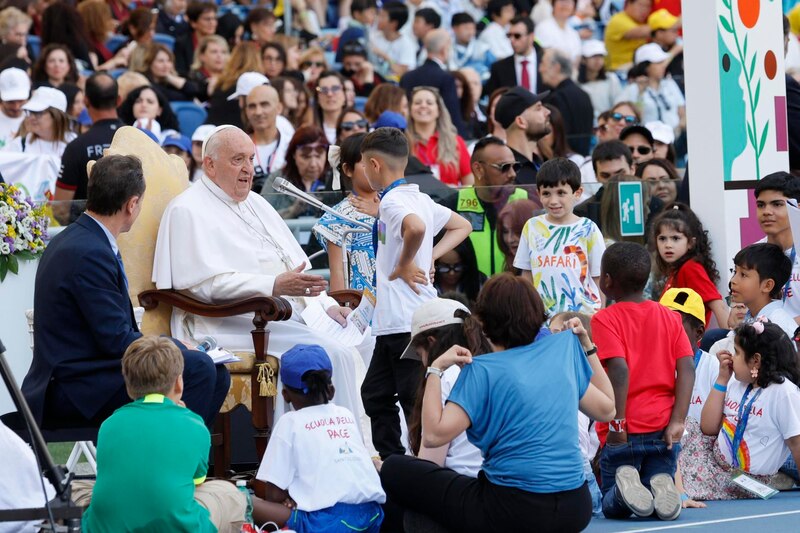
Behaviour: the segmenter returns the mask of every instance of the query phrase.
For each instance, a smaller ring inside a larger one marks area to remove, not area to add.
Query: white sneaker
[[[640,517],[647,517],[652,515],[654,511],[654,500],[653,495],[641,482],[638,471],[634,467],[627,465],[618,467],[615,475],[616,489],[621,498],[634,514]],[[680,507],[680,498],[678,498],[679,505]]]
[[[650,481],[651,489],[654,499],[654,505],[657,516],[662,520],[668,521],[675,520],[680,515],[682,508],[682,502],[678,491],[671,476],[665,473],[653,476]]]

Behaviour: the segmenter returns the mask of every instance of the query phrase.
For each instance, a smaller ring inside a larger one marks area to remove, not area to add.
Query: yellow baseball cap
[[[678,20],[678,18],[673,15],[666,9],[659,9],[651,14],[648,19],[647,22],[652,31],[669,29],[673,28]]]
[[[693,316],[705,324],[705,315],[706,317],[705,307],[702,299],[698,293],[691,289],[685,288],[670,288],[663,295],[659,303],[670,309]]]

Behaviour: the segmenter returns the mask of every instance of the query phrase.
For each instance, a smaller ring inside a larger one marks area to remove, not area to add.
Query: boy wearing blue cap
[[[192,141],[187,137],[183,135],[171,135],[166,137],[162,143],[162,149],[168,154],[178,155],[184,162],[189,172],[190,179],[192,179],[195,167],[194,160],[192,156]]]
[[[258,523],[271,521],[299,532],[329,533],[357,531],[377,533],[383,520],[382,505],[386,499],[378,474],[364,445],[356,417],[347,409],[331,403],[335,391],[331,381],[332,365],[328,355],[320,345],[300,345],[293,347],[282,355],[280,373],[283,386],[282,395],[294,410],[283,415],[276,423],[256,478],[267,483],[266,501],[254,500],[254,517]]]

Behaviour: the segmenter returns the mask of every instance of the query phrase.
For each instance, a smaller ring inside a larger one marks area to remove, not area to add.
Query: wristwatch
[[[429,375],[435,375],[441,379],[444,372],[444,371],[438,368],[434,367],[429,367],[426,369],[425,376],[426,380]]]
[[[609,422],[608,425],[609,432],[620,433],[627,431],[627,426],[626,419],[615,419]]]

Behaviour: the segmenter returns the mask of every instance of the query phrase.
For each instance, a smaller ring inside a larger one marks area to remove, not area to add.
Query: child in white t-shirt
[[[592,498],[593,516],[602,516],[602,498],[601,491],[592,467],[592,463],[596,456],[600,444],[593,420],[579,410],[578,415],[578,439],[584,459],[584,471]],[[569,329],[568,321],[578,318],[591,339],[591,316],[582,313],[570,312],[564,312],[553,316],[550,321],[549,328],[552,333],[558,333]]]
[[[778,326],[762,318],[750,324],[741,325],[735,330],[734,352],[722,351],[718,353],[719,375],[704,405],[701,417],[701,429],[704,435],[717,437],[711,440],[686,438],[680,460],[686,494],[693,499],[714,500],[752,498],[750,494],[731,482],[732,475],[739,470],[763,483],[769,484],[775,481],[774,477],[791,455],[797,463],[800,458],[800,390],[796,385],[800,380],[800,373],[793,344]]]
[[[399,129],[386,127],[377,129],[364,138],[361,148],[367,178],[373,190],[382,191],[374,238],[376,253],[376,305],[372,325],[376,340],[375,349],[361,390],[365,411],[371,421],[374,446],[383,460],[391,454],[405,454],[405,448],[400,441],[401,429],[397,405],[398,399],[407,419],[412,409],[421,374],[419,361],[399,359],[410,340],[412,314],[423,303],[438,296],[429,276],[435,261],[462,242],[471,233],[471,224],[459,215],[436,203],[416,185],[407,184],[403,177],[408,158],[408,141]],[[445,234],[434,247],[433,239],[444,228]]]
[[[522,276],[531,281],[542,299],[547,313],[551,316],[561,312],[579,312],[591,314],[602,307],[602,296],[598,287],[601,259],[605,250],[604,239],[599,229],[590,219],[577,216],[573,211],[574,207],[580,200],[582,193],[580,170],[575,163],[565,158],[554,158],[543,164],[537,174],[537,189],[546,214],[531,218],[524,226],[513,266],[522,270]]]
[[[700,428],[700,419],[703,406],[718,376],[719,364],[716,356],[703,351],[698,346],[705,332],[705,308],[703,300],[699,293],[689,288],[669,288],[661,297],[660,304],[679,313],[681,317],[683,326],[690,344],[695,350],[694,358],[695,372],[695,379],[685,425],[684,435],[681,439],[711,439],[702,435]],[[680,493],[683,508],[705,508],[705,504],[689,498],[685,491],[680,465],[676,468],[675,485]],[[680,458],[681,447],[677,444],[677,453]]]
[[[357,418],[347,409],[331,403],[335,391],[331,382],[332,364],[325,350],[319,345],[296,345],[282,355],[280,373],[283,386],[282,393],[286,402],[292,404],[294,410],[283,415],[274,426],[267,449],[256,476],[267,483],[266,501],[255,499],[253,514],[257,523],[272,522],[300,533],[317,533],[359,531],[377,533],[383,520],[382,505],[386,499],[376,469],[364,445]]]

